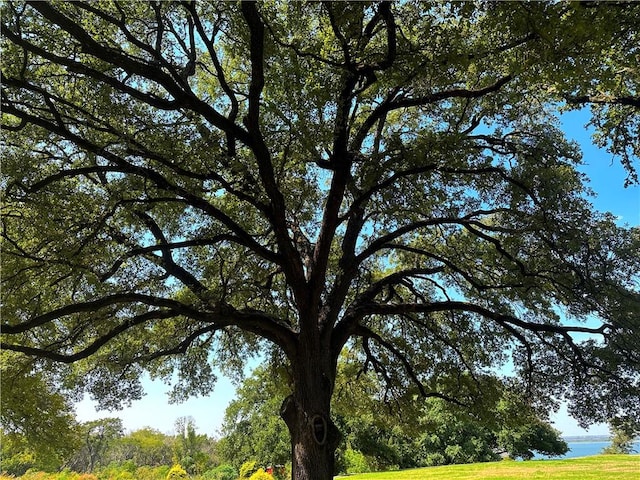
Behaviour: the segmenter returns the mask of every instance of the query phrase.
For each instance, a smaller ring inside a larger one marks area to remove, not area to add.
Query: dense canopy
[[[386,385],[380,399],[389,400],[407,391],[470,405],[492,378],[514,370],[510,384],[537,405],[564,396],[572,400],[572,411],[585,421],[640,414],[639,228],[619,227],[612,216],[593,211],[579,166],[581,151],[558,128],[559,111],[589,107],[598,145],[604,146],[628,169],[627,183],[638,182],[640,4],[571,2],[116,2],[7,2],[2,3],[2,347],[51,361],[75,365],[55,372],[91,391],[106,407],[140,395],[140,372],[176,381],[175,398],[211,391],[215,367],[237,371],[246,357],[254,354],[287,368],[291,392],[281,411],[291,433],[294,478],[328,479],[339,434],[329,415],[338,357],[346,345],[358,354],[365,369],[374,369]]]

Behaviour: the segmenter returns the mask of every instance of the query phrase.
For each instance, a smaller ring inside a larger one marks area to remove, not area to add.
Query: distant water
[[[570,458],[590,456],[601,454],[603,449],[610,445],[610,441],[582,441],[580,442],[567,442],[570,450],[562,457],[548,457],[536,454],[534,457],[535,459],[558,458]],[[640,440],[635,442],[633,448],[636,454],[640,451]]]

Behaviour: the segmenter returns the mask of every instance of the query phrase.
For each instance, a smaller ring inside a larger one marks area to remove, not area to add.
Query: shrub
[[[190,479],[188,475],[181,465],[177,464],[170,468],[165,480],[185,480]]]
[[[113,462],[99,471],[97,476],[101,480],[139,480],[135,474],[136,470],[136,466],[133,462],[128,460],[122,463]]]
[[[44,472],[35,470],[33,469],[29,469],[21,478],[20,476],[21,479],[34,480],[45,480],[49,478],[48,474]]]
[[[445,455],[447,459],[447,463],[451,463],[456,464],[464,463],[464,452],[462,446],[458,445],[448,445],[445,449]]]
[[[31,469],[18,479],[22,480],[99,480],[96,475],[89,473],[79,473],[68,470],[64,470],[56,473],[48,473]],[[0,475],[0,480],[12,480],[17,477]]]
[[[443,454],[439,452],[433,452],[435,453],[430,453],[426,455],[425,462],[425,466],[434,466],[445,465],[447,462],[447,460]]]
[[[248,461],[244,463],[243,463],[241,467],[240,466],[239,477],[241,479],[247,479],[257,470],[256,465],[256,461]]]
[[[273,480],[273,476],[265,471],[264,469],[260,468],[252,474],[249,478],[249,480]]]
[[[154,467],[150,466],[141,466],[136,469],[135,476],[136,480],[165,480],[171,467],[167,466],[158,466]]]
[[[238,473],[236,469],[231,465],[227,464],[223,464],[213,469],[209,470],[202,475],[202,480],[236,480],[238,477]]]
[[[278,465],[274,466],[273,475],[275,480],[291,480],[292,477],[291,472],[291,464],[289,463],[285,465]]]
[[[0,458],[0,469],[4,474],[11,475],[8,478],[18,477],[25,474],[31,468],[36,465],[36,459],[34,453],[27,451],[20,452],[10,456],[3,448],[2,456]]]
[[[123,470],[118,472],[114,475],[109,477],[109,480],[138,480],[136,476],[134,474],[127,470]]]
[[[366,456],[360,451],[347,448],[344,453],[344,460],[346,472],[348,474],[366,473],[366,472],[370,471],[369,465]]]
[[[56,474],[51,474],[47,477],[43,477],[43,478],[47,478],[51,480],[75,480],[78,475],[77,473],[72,471],[68,469],[64,469]]]

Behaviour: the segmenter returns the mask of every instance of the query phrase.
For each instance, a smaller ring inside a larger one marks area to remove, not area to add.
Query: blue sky
[[[77,404],[76,411],[79,422],[112,416],[117,416],[123,419],[124,427],[130,431],[145,427],[151,427],[166,433],[173,433],[174,423],[177,418],[183,416],[193,416],[200,433],[218,436],[225,409],[234,396],[235,392],[232,383],[220,374],[215,390],[208,397],[192,398],[182,404],[172,405],[168,403],[166,393],[169,388],[161,382],[144,381],[146,396],[120,412],[95,411],[94,403],[87,399]],[[584,128],[588,118],[585,112],[570,112],[562,116],[562,127],[568,137],[575,140],[582,146],[584,164],[580,169],[590,177],[590,186],[598,195],[591,200],[596,210],[612,212],[617,218],[620,225],[640,225],[640,187],[636,186],[624,188],[626,173],[618,161],[605,151],[593,146],[590,139],[591,131]],[[587,431],[578,427],[576,421],[569,416],[564,407],[552,417],[555,427],[566,436],[589,434],[603,435],[608,433],[607,425],[594,425]]]
[[[636,185],[624,189],[624,182],[627,175],[619,160],[613,158],[611,154],[593,145],[590,137],[593,130],[584,128],[588,117],[583,111],[576,111],[563,114],[561,127],[568,137],[578,142],[581,146],[583,153],[583,160],[584,164],[579,170],[587,174],[590,180],[589,185],[596,193],[596,197],[591,200],[596,210],[611,212],[619,218],[619,225],[640,225],[640,187]],[[636,168],[640,169],[640,165],[636,163]]]

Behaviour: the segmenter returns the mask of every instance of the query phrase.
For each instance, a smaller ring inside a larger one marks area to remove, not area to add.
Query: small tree
[[[531,424],[502,431],[498,437],[498,441],[499,449],[513,458],[521,458],[525,460],[529,460],[533,458],[536,452],[548,456],[560,456],[565,454],[569,449],[567,443],[560,438],[559,432],[547,424],[539,421]]]
[[[99,466],[106,466],[111,462],[113,453],[111,449],[124,435],[124,430],[121,418],[104,418],[83,423],[80,427],[82,442],[80,448],[71,459],[68,464],[73,470],[84,472],[92,472]]]
[[[131,432],[120,439],[114,447],[118,450],[116,461],[132,460],[136,465],[140,466],[144,465],[149,466],[171,465],[172,455],[172,451],[174,439],[154,429],[147,427]]]
[[[206,435],[196,434],[195,420],[191,417],[181,417],[176,420],[175,425],[176,434],[174,445],[174,461],[182,466],[191,474],[199,474],[206,470],[211,464],[212,460],[205,450],[208,446],[209,440]]]
[[[626,418],[615,418],[610,421],[611,441],[611,445],[602,450],[604,454],[630,454],[636,452],[634,449],[634,444],[638,439],[638,435],[640,432],[640,421]]]

